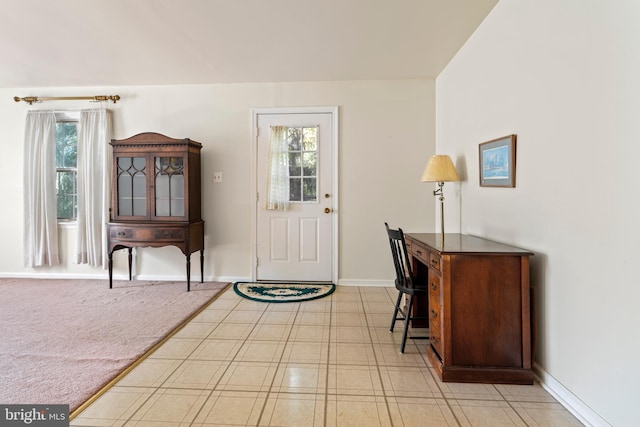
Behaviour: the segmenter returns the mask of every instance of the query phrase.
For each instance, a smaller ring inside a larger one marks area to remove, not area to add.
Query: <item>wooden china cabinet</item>
[[[200,158],[201,144],[189,139],[175,139],[156,133],[147,132],[126,139],[110,141],[113,148],[112,184],[113,188],[111,218],[108,224],[108,259],[109,285],[112,289],[113,263],[113,252],[122,249],[129,249],[129,279],[132,279],[132,247],[177,246],[186,257],[186,268],[187,290],[190,291],[190,257],[193,252],[200,251],[201,281],[203,280],[204,222],[201,218],[201,162]]]

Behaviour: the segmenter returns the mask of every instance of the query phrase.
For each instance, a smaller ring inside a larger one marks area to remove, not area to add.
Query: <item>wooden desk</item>
[[[429,300],[417,303],[416,310],[429,314],[430,341],[427,347],[427,357],[442,381],[493,383],[532,384],[534,379],[532,370],[531,325],[529,275],[529,257],[534,254],[525,250],[466,235],[446,233],[443,245],[440,234],[412,233],[405,235],[408,251],[412,255],[414,275],[429,288]]]

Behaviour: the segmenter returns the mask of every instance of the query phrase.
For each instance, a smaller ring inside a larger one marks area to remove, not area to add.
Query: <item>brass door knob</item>
[[[327,207],[327,208],[324,209],[324,213],[329,214],[327,213],[331,213],[331,209]]]

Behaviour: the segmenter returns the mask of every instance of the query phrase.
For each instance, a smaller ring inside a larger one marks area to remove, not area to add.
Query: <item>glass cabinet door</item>
[[[146,157],[117,157],[117,175],[118,216],[148,216],[146,199],[147,183]]]
[[[185,217],[185,190],[184,161],[184,157],[154,157],[155,191],[155,217]]]

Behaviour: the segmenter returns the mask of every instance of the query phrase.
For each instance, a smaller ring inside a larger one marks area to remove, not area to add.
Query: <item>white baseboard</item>
[[[11,278],[27,278],[50,279],[99,279],[108,280],[108,273],[105,271],[100,273],[84,274],[72,274],[66,273],[62,274],[52,273],[0,273],[0,277]],[[337,284],[341,286],[361,286],[384,287],[394,287],[394,280],[374,280],[352,279],[339,279]],[[140,275],[134,275],[133,279],[144,280],[167,281],[177,281],[186,280],[185,275],[156,275],[142,274]],[[205,281],[230,282],[251,282],[251,277],[235,276],[205,276]],[[128,273],[114,273],[113,280],[128,280]],[[191,281],[199,281],[199,274],[195,275],[192,274]]]
[[[63,274],[51,273],[42,274],[32,273],[0,273],[0,278],[22,278],[45,279],[85,279],[108,280],[108,274],[106,271],[104,273],[86,274],[71,274],[67,273]],[[160,281],[186,281],[185,275],[134,275],[133,280]],[[205,276],[204,281],[229,282],[250,281],[250,278],[245,277],[225,276],[216,277],[210,276]],[[128,273],[120,274],[113,274],[113,280],[128,280]],[[199,282],[200,278],[199,274],[196,276],[191,275],[191,282]]]
[[[373,280],[343,279],[338,280],[338,285],[343,286],[363,286],[384,287],[394,287],[394,281],[390,280]]]
[[[543,369],[540,365],[534,363],[533,371],[538,378],[543,388],[550,393],[553,397],[576,417],[582,423],[589,427],[610,427],[612,426],[596,413],[569,390]]]
[[[161,281],[186,281],[186,277],[183,275],[170,275],[172,276],[164,275],[160,276],[150,275],[140,275],[134,276],[134,279],[152,281],[150,280]],[[205,276],[203,281],[228,282],[232,282],[232,283],[244,281],[250,281],[250,279],[246,277],[224,276]],[[199,274],[194,277],[192,274],[191,279],[191,283],[200,282],[200,278]],[[128,277],[123,276],[122,280],[128,279]]]
[[[36,273],[0,273],[0,278],[20,278],[43,279],[101,279],[108,280],[108,274],[106,271],[103,273],[83,274],[55,273],[48,273],[44,274]],[[128,276],[126,277],[123,276],[122,279],[128,279]],[[113,278],[116,279],[116,276]]]

